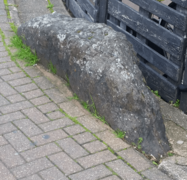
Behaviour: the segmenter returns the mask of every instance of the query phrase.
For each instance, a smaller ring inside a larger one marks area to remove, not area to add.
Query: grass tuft
[[[69,100],[74,100],[72,99],[76,100],[79,100],[78,96],[74,93],[73,97],[68,97]]]
[[[12,23],[10,23],[11,29],[12,27],[13,32],[15,32],[15,34],[12,38],[11,36],[10,42],[11,40],[11,45],[8,46],[13,47],[17,49],[17,51],[11,56],[15,59],[16,58],[22,60],[26,62],[26,66],[31,66],[37,63],[39,60],[36,54],[37,53],[33,54],[32,52],[30,48],[31,47],[29,47],[24,44],[23,43],[22,39],[16,34],[17,32],[17,27]]]
[[[48,0],[48,4],[47,7],[50,11],[52,14],[54,12],[53,7],[55,6],[49,1],[51,0]]]
[[[113,133],[114,133],[116,137],[123,139],[125,137],[126,133],[127,132],[124,132],[118,129],[119,130],[114,131]]]
[[[93,100],[91,96],[90,95],[92,102],[92,104],[90,105],[86,102],[82,101],[81,103],[83,107],[91,113],[94,117],[98,119],[105,124],[108,124],[105,119],[105,117],[103,117],[99,116],[97,111]]]
[[[49,68],[52,73],[55,74],[56,74],[57,70],[56,69],[52,63],[51,61],[49,64]]]

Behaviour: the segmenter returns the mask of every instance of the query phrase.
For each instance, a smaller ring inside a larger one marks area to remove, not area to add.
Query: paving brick
[[[79,158],[77,161],[85,168],[87,168],[98,165],[99,164],[100,164],[116,159],[116,156],[111,153],[110,151],[106,150],[105,151],[99,152],[95,154],[90,155],[85,157]]]
[[[4,30],[8,31],[9,30],[10,32],[11,29],[9,24],[8,23],[5,23],[1,24],[1,30],[3,30],[6,31]],[[4,9],[4,6],[3,7]]]
[[[121,160],[115,160],[117,161],[113,161],[105,164],[109,167],[123,179],[134,180],[142,180],[142,177],[131,168]]]
[[[73,135],[78,134],[86,131],[85,130],[85,129],[79,125],[75,125],[73,126],[72,126],[64,128],[64,129],[68,134]]]
[[[114,176],[110,176],[102,179],[100,180],[120,180],[116,175],[112,175]]]
[[[5,10],[4,9],[0,9],[0,15],[2,16],[6,16],[7,15]],[[3,2],[2,1],[1,7],[4,8]]]
[[[51,102],[48,97],[44,96],[43,96],[41,97],[40,97],[30,100],[35,106],[41,105],[44,104]]]
[[[29,108],[33,106],[30,102],[26,101],[21,101],[23,102],[20,102],[8,105],[1,107],[0,106],[0,111],[4,114],[5,114],[21,110]]]
[[[14,120],[21,119],[25,117],[19,110],[18,112],[10,113],[11,114],[1,115],[0,118],[0,124],[3,124]]]
[[[56,104],[52,103],[49,103],[45,104],[37,107],[44,113],[51,112],[56,110],[59,109]]]
[[[79,117],[85,115],[85,113],[81,108],[77,106],[75,102],[72,100],[73,101],[65,102],[60,104],[60,108],[64,111],[69,115],[73,117]]]
[[[108,127],[102,123],[102,122],[95,118],[89,115],[85,115],[87,116],[83,116],[76,119],[81,123],[81,124],[94,133],[106,130]]]
[[[30,91],[37,89],[39,88],[35,85],[37,84],[31,83],[29,84],[28,84],[20,86],[15,87],[15,88],[18,92],[22,93]]]
[[[0,49],[0,53],[4,51],[6,51],[5,47],[1,46]],[[1,15],[0,17],[2,17]]]
[[[17,128],[13,125],[10,123],[5,123],[7,124],[0,125],[0,135],[11,132],[12,131],[17,130]]]
[[[88,155],[88,152],[84,149],[71,138],[68,138],[58,141],[57,142],[68,155],[69,155],[74,159],[76,159],[80,157]]]
[[[80,171],[83,169],[74,161],[66,154],[64,152],[60,152],[60,153],[53,155],[49,156],[49,159],[64,172],[66,176]]]
[[[8,82],[10,85],[14,87],[22,85],[27,84],[32,82],[30,78],[26,77],[24,78],[23,78],[11,81]]]
[[[56,111],[48,114],[47,115],[48,117],[53,120],[58,119],[66,116],[59,111]]]
[[[0,76],[7,75],[7,74],[11,74],[11,72],[7,69],[1,69],[0,72]]]
[[[141,172],[147,179],[152,180],[157,180],[155,179],[162,180],[168,180],[172,179],[170,178],[165,174],[160,171],[156,168],[152,168],[154,169],[149,169],[145,171]]]
[[[10,71],[14,73],[19,72],[22,70],[18,67],[13,67],[8,69],[10,70]]]
[[[8,54],[7,51],[2,52],[0,53],[0,57],[4,57],[9,55]],[[1,18],[0,21],[1,23]]]
[[[47,144],[39,147],[34,148],[34,149],[23,152],[21,154],[25,159],[28,162],[33,161],[33,160],[41,158],[55,153],[62,151],[55,143],[49,143],[51,144]]]
[[[0,138],[0,146],[8,144],[8,143],[1,135]]]
[[[109,130],[102,132],[96,134],[96,136],[97,136],[103,141],[107,144],[115,151],[117,151],[130,147],[130,145],[129,145],[119,138],[118,138]]]
[[[18,130],[13,132],[12,132],[8,134],[5,134],[4,136],[7,141],[19,152],[26,151],[24,150],[32,149],[34,147],[33,143],[26,138],[26,136]]]
[[[80,172],[69,176],[71,179],[72,180],[94,180],[102,178],[112,174],[104,165],[101,165],[94,167]]]
[[[0,94],[0,106],[3,106],[9,104],[9,101],[2,96]]]
[[[41,113],[38,109],[34,107],[34,108],[27,109],[22,111],[25,115],[29,117],[29,119],[30,119],[36,124],[38,124],[50,121],[46,116]]]
[[[37,127],[31,120],[27,119],[20,119],[22,120],[17,120],[13,122],[26,136],[30,137],[35,136],[42,133],[42,130]]]
[[[14,94],[16,95],[8,96],[7,99],[12,103],[16,103],[22,101],[26,100],[25,99],[24,97],[19,94]]]
[[[101,151],[108,148],[107,147],[107,146],[101,142],[97,140],[98,141],[94,141],[83,145],[83,147],[89,151],[89,152],[93,153]]]
[[[45,169],[49,168],[53,166],[49,160],[45,158],[41,158],[43,159],[39,159],[25,164],[14,168],[11,170],[12,172],[16,177],[17,178],[22,178],[26,176],[29,176],[38,172]]]
[[[60,103],[64,102],[68,100],[65,96],[66,95],[64,95],[60,92],[58,92],[60,91],[54,88],[53,89],[45,90],[44,92],[56,103]]]
[[[143,155],[131,148],[130,148],[126,150],[124,150],[119,152],[118,154],[134,167],[136,169],[139,171],[142,171],[147,169],[151,167],[153,167],[153,165],[144,157],[143,156]]]
[[[67,176],[66,178],[64,174],[55,167],[52,167],[52,168],[45,170],[39,173],[42,178],[46,180],[68,180]]]
[[[26,76],[25,73],[21,72],[17,72],[19,73],[9,74],[11,75],[7,75],[0,77],[5,81],[9,81],[17,79],[22,78]]]
[[[1,146],[0,149],[0,158],[8,168],[12,168],[14,167],[22,164],[25,163],[23,159],[21,157],[11,146],[12,145],[7,144],[9,145]]]
[[[31,138],[31,139],[37,146],[41,145],[55,141],[62,139],[68,136],[63,130],[59,129],[59,130],[52,131],[47,133],[36,136]]]
[[[64,117],[64,118],[52,121],[42,124],[39,125],[40,128],[45,132],[51,131],[57,129],[65,127],[69,125],[73,125],[74,124],[73,121],[72,121],[66,117]]]
[[[44,89],[49,89],[55,86],[45,77],[39,77],[33,80],[35,81],[35,82],[40,88],[46,90]]]
[[[42,74],[40,70],[39,70],[35,67],[25,67],[24,70],[31,78],[39,76],[43,75]]]
[[[96,138],[89,132],[85,132],[74,136],[73,137],[79,144],[83,144],[88,142],[91,141],[95,140]]]
[[[29,92],[23,93],[21,94],[24,95],[27,99],[31,99],[39,97],[43,95],[44,95],[42,91],[39,89],[34,90]]]
[[[0,176],[1,180],[16,180],[12,174],[10,172],[1,162],[0,160]]]
[[[0,83],[0,92],[2,95],[6,97],[7,96],[14,95],[12,94],[17,94],[17,92],[9,85],[5,82],[1,82],[3,83]]]
[[[42,180],[37,174],[33,174],[35,175],[32,175],[28,177],[27,177],[19,180]]]
[[[1,80],[0,78],[0,83],[3,82],[2,78]]]

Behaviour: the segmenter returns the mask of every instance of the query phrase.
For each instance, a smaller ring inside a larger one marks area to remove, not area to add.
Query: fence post
[[[108,0],[97,0],[96,3],[97,3],[97,7],[99,12],[98,17],[98,22],[101,23],[106,23],[107,15],[108,4]]]
[[[183,64],[182,68],[184,67],[182,84],[185,87],[187,87],[187,58],[186,60],[187,56],[186,54],[187,42],[187,37],[185,40],[183,54],[183,59],[182,59],[184,66]],[[181,92],[180,97],[180,107],[179,107],[186,115],[187,113],[187,93],[185,89],[185,92]],[[187,17],[187,9],[182,7],[179,5],[178,4],[176,10],[186,15]],[[187,36],[187,32],[179,31],[177,31],[177,34],[183,36],[181,37],[185,37]]]

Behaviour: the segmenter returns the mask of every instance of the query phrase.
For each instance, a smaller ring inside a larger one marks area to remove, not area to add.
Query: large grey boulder
[[[45,15],[34,19],[18,28],[18,34],[31,49],[36,52],[40,59],[40,63],[47,67],[51,61],[56,68],[58,75],[64,78],[69,77],[69,81],[73,92],[77,94],[81,100],[86,101],[92,104],[91,96],[92,97],[99,115],[104,117],[111,127],[115,130],[119,129],[126,132],[126,137],[127,141],[137,143],[139,138],[143,137],[142,150],[148,154],[152,154],[158,159],[160,155],[164,155],[170,148],[165,133],[165,127],[162,119],[158,102],[146,85],[143,77],[136,63],[138,60],[131,44],[126,39],[125,35],[116,32],[106,25],[102,24],[95,24],[82,19],[75,19],[54,13],[49,15]]]

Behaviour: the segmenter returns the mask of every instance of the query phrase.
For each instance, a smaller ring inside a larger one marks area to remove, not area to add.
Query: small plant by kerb
[[[171,105],[174,105],[172,106],[176,107],[178,108],[180,105],[180,100],[178,98],[174,104],[173,103],[173,101],[170,101]]]
[[[56,69],[52,63],[51,61],[49,64],[49,68],[52,73],[55,74],[56,74],[57,70]]]
[[[161,97],[158,92],[158,90],[153,91],[152,89],[151,92],[152,92],[157,96],[161,98]]]
[[[12,23],[10,23],[10,25],[12,29],[15,33],[15,34],[11,39],[11,45],[8,46],[13,47],[17,49],[17,51],[11,56],[14,58],[16,58],[22,60],[26,62],[26,66],[31,66],[37,63],[39,60],[36,54],[37,53],[32,53],[31,49],[29,48],[31,47],[29,47],[24,44],[23,43],[21,38],[16,34],[17,30],[17,27]],[[24,40],[24,37],[23,38]]]
[[[143,142],[143,138],[141,136],[138,141],[138,145],[137,148],[140,149],[141,149],[141,143]]]
[[[169,155],[167,156],[173,156],[174,154],[170,152],[166,153]]]
[[[114,131],[113,133],[114,133],[116,137],[123,139],[125,137],[126,133],[127,132],[122,131],[118,129],[119,130]]]
[[[50,11],[52,14],[54,12],[53,7],[55,6],[49,1],[51,0],[48,0],[48,6],[47,7]]]
[[[79,100],[78,96],[74,93],[73,97],[68,97],[69,100],[74,100],[72,99]]]

